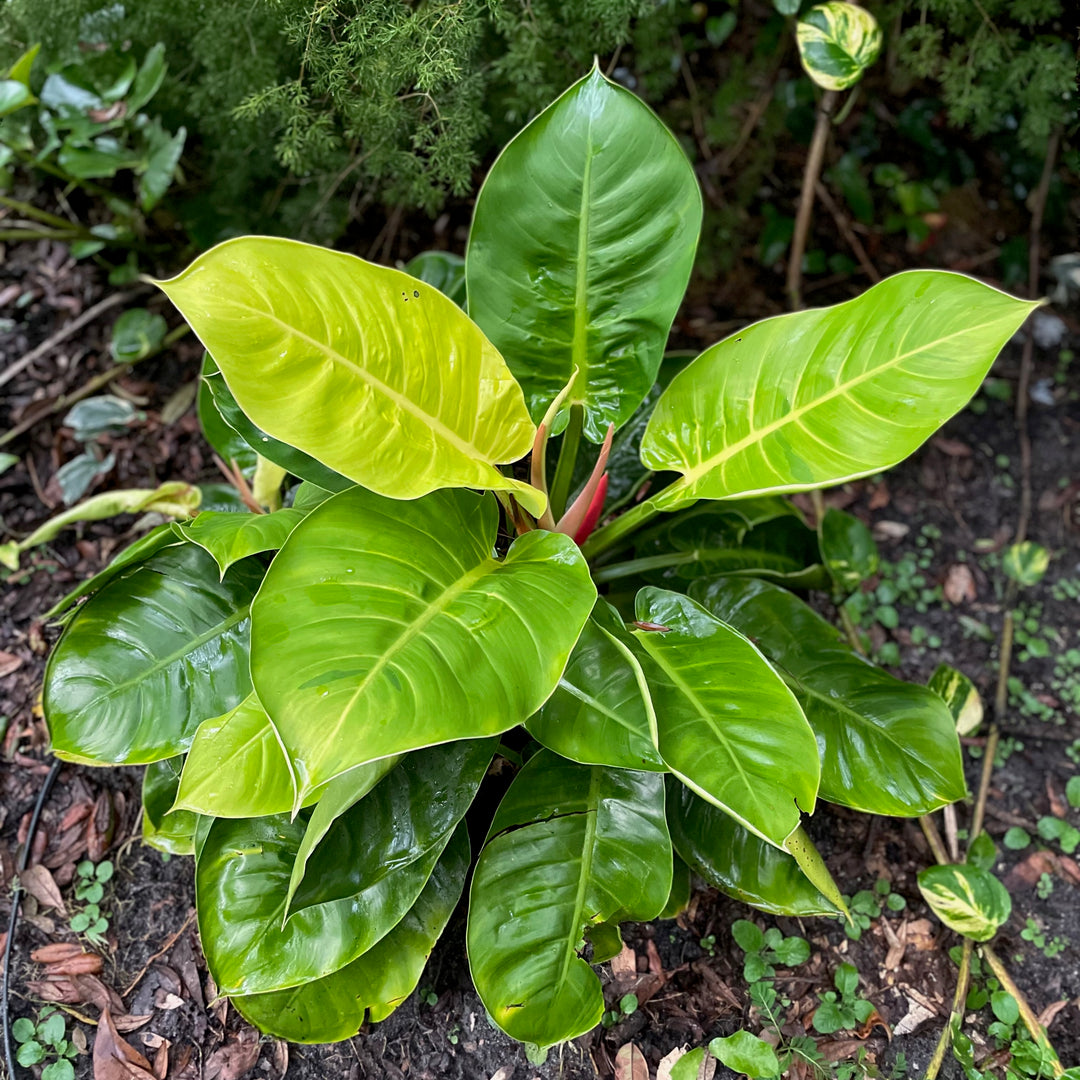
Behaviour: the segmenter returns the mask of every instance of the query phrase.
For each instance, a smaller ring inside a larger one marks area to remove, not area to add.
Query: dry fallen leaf
[[[615,1080],[650,1080],[648,1065],[640,1050],[632,1043],[627,1043],[620,1048],[616,1055],[615,1062]]]
[[[53,964],[68,960],[76,956],[85,955],[82,947],[75,943],[53,943],[31,951],[31,961],[42,964]]]
[[[278,1038],[273,1041],[272,1062],[274,1072],[278,1078],[284,1078],[288,1070],[289,1058],[289,1053],[288,1044],[285,1040]]]
[[[898,1035],[906,1035],[913,1032],[926,1021],[934,1017],[936,1013],[919,1002],[909,999],[907,1014],[895,1025],[894,1034]]]
[[[114,1025],[109,1011],[106,1007],[102,1013],[95,1038],[93,1056],[94,1080],[157,1080],[147,1059],[121,1038]]]
[[[671,1073],[675,1064],[689,1052],[689,1048],[685,1045],[674,1049],[665,1056],[660,1062],[657,1069],[656,1080],[671,1080]],[[706,1054],[700,1064],[696,1080],[713,1080],[718,1062],[710,1054]]]
[[[621,976],[630,977],[637,976],[637,960],[636,953],[630,945],[624,943],[622,949],[619,954],[612,958],[611,963],[612,974],[617,978]]]
[[[214,1051],[207,1059],[204,1067],[202,1080],[240,1080],[257,1064],[260,1052],[259,1037],[252,1029],[247,1029],[232,1037],[228,1043]]]
[[[955,563],[948,568],[943,588],[943,594],[948,601],[954,605],[977,600],[977,589],[973,573],[969,566],[963,563]]]
[[[154,1003],[157,1008],[167,1011],[176,1010],[184,1005],[184,999],[175,994],[159,989],[155,994]]]
[[[56,909],[66,914],[61,893],[51,872],[45,867],[39,864],[30,867],[20,873],[20,880],[24,889],[44,907]]]
[[[21,657],[6,651],[0,651],[0,679],[14,673],[22,665],[23,661]]]

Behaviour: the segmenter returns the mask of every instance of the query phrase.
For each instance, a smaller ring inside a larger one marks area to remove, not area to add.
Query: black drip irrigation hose
[[[20,881],[16,878],[11,901],[11,909],[4,952],[2,978],[0,982],[0,1023],[2,1027],[4,1051],[8,1080],[15,1080],[16,1076],[11,1043],[9,1000],[10,967],[23,890]],[[20,873],[26,870],[43,808],[63,763],[57,760],[52,765],[40,789],[28,827],[26,839],[17,862],[17,869]]]

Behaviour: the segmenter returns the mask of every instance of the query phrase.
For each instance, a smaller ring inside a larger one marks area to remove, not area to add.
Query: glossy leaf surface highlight
[[[647,660],[642,660],[656,715],[656,744],[664,761],[687,785],[764,839],[780,847],[799,824],[800,812],[813,812],[819,777],[816,742],[797,700],[752,642],[684,595],[648,587],[639,592],[636,604],[637,621],[663,630],[636,629],[633,635]]]
[[[232,1001],[242,1016],[264,1032],[298,1043],[323,1043],[348,1039],[358,1032],[366,1019],[377,1023],[391,1014],[414,990],[420,979],[432,949],[445,927],[461,895],[470,859],[467,829],[460,825],[412,908],[386,936],[351,963],[324,978],[275,993],[233,997]]]
[[[617,427],[628,420],[655,381],[672,321],[685,292],[701,226],[702,204],[698,183],[684,151],[659,119],[635,95],[605,78],[595,67],[527,126],[504,150],[491,169],[479,195],[465,259],[469,312],[504,355],[523,388],[531,416],[537,423],[577,368],[578,374],[564,408],[583,404],[585,436],[599,444],[611,422]]]
[[[254,606],[252,670],[259,697],[275,724],[295,769],[299,798],[349,768],[379,758],[461,738],[477,738],[505,731],[531,716],[554,690],[595,599],[595,589],[577,545],[561,534],[533,531],[517,539],[502,562],[492,557],[499,517],[494,498],[463,491],[441,491],[412,502],[397,502],[356,488],[322,503],[296,529],[274,561]]]
[[[930,866],[918,874],[918,885],[923,897],[940,920],[952,930],[977,942],[989,941],[1009,918],[1012,908],[1011,897],[1003,884],[991,872],[969,864]]]
[[[653,918],[663,909],[672,885],[672,855],[664,813],[664,779],[657,774],[579,765],[542,750],[518,774],[500,805],[476,867],[471,888],[467,943],[473,981],[492,1019],[511,1037],[543,1047],[576,1037],[598,1024],[604,1005],[600,981],[579,953],[589,925]]]
[[[362,894],[395,869],[408,865],[438,845],[440,849],[472,803],[494,753],[497,739],[463,740],[411,752],[368,793],[334,822],[306,861],[305,872],[294,888],[290,882],[289,917],[294,918],[296,911]]]
[[[144,842],[158,850],[171,855],[192,855],[194,851],[195,814],[185,811],[169,813],[175,798],[184,759],[177,757],[148,764],[144,777],[142,791],[143,821],[142,828]]]
[[[195,884],[200,934],[207,963],[221,993],[230,995],[262,993],[285,989],[325,977],[347,965],[384,937],[412,907],[432,872],[445,844],[406,866],[393,871],[360,896],[300,911],[285,923],[286,898],[293,862],[304,831],[303,816],[291,821],[287,814],[239,820],[215,819],[197,851]]]
[[[230,566],[251,555],[280,548],[291,531],[305,517],[301,511],[291,508],[263,514],[203,511],[190,523],[174,525],[175,531],[185,539],[200,546],[213,557],[223,575]]]
[[[831,307],[798,312],[757,322],[707,350],[674,378],[659,402],[642,441],[642,460],[649,469],[679,472],[683,477],[651,500],[658,509],[669,510],[699,498],[721,499],[768,492],[797,491],[838,483],[882,471],[906,457],[973,396],[997,354],[1034,306],[962,275],[940,271],[910,271],[888,278],[853,300]]]
[[[43,703],[55,754],[61,759],[96,764],[143,764],[184,753],[202,720],[242,701],[251,690],[248,667],[249,606],[264,573],[261,564],[236,565],[222,580],[211,556],[193,544],[163,550],[109,582],[77,611],[50,657],[46,671]]]
[[[513,490],[538,514],[543,508],[535,490],[502,475],[494,465],[516,461],[530,450],[534,433],[519,387],[496,349],[464,313],[438,290],[398,270],[378,266],[347,254],[275,237],[244,237],[218,244],[175,278],[158,284],[183,313],[217,363],[239,405],[256,426],[366,488],[400,499],[416,498],[438,488],[451,486]]]
[[[639,662],[620,639],[626,632],[616,612],[603,599],[599,599],[577,642],[555,692],[525,725],[536,740],[561,756],[580,763],[654,771],[667,770],[651,740],[651,702]]]
[[[694,583],[690,593],[715,615],[754,639],[797,696],[815,733],[822,763],[820,794],[825,800],[870,813],[917,817],[965,796],[961,752],[953,721],[943,701],[927,688],[897,680],[856,653],[842,638],[839,631],[791,593],[764,582],[741,579],[719,579]]]
[[[729,895],[763,911],[793,916],[834,915],[839,911],[804,875],[793,856],[760,839],[712,804],[700,798],[673,776],[668,781],[667,815],[673,844],[678,853],[705,881]]]

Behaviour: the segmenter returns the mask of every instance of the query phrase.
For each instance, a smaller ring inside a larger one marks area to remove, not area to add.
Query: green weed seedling
[[[42,1065],[41,1080],[73,1080],[75,1073],[71,1060],[79,1053],[77,1046],[68,1039],[64,1015],[51,1006],[46,1006],[41,1012],[37,1021],[25,1017],[15,1020],[11,1028],[11,1033],[18,1046],[16,1053],[16,1062],[25,1068]]]
[[[602,1026],[609,1029],[636,1012],[639,1006],[639,999],[634,993],[628,993],[621,997],[616,1008],[605,1011],[601,1020]]]
[[[845,897],[852,917],[851,921],[840,915],[840,919],[848,937],[853,940],[860,940],[863,932],[870,928],[872,921],[880,917],[885,909],[897,913],[906,907],[906,901],[904,897],[892,891],[890,882],[883,878],[875,883],[873,890],[862,890],[849,898]]]
[[[837,968],[834,977],[835,992],[831,991],[818,995],[821,1003],[814,1015],[813,1027],[822,1034],[831,1034],[841,1030],[850,1030],[865,1022],[875,1011],[871,1002],[858,996],[859,975],[857,970],[852,964],[844,963]]]
[[[1024,928],[1021,932],[1021,938],[1031,943],[1042,952],[1047,959],[1054,959],[1064,951],[1070,943],[1070,938],[1053,936],[1048,939],[1046,934],[1034,918],[1028,917]]]
[[[96,865],[88,860],[83,860],[76,868],[75,899],[82,902],[84,906],[73,913],[69,924],[72,931],[84,935],[93,945],[103,945],[109,926],[109,918],[101,909],[101,903],[104,896],[104,887],[112,878],[114,871],[113,862],[106,860]]]
[[[754,923],[748,920],[738,920],[732,924],[732,933],[736,943],[744,953],[744,978],[751,984],[761,980],[775,978],[775,965],[787,968],[796,967],[806,962],[810,955],[810,944],[800,936],[785,937],[776,927],[763,931]]]

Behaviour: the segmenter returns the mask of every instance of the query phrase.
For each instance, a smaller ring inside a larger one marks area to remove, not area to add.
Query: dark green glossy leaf
[[[636,613],[639,624],[661,628],[634,631],[656,714],[656,742],[663,761],[687,784],[769,842],[780,846],[799,825],[800,811],[813,812],[818,784],[818,762],[814,735],[793,695],[752,642],[684,595],[648,587],[637,595]]]
[[[300,797],[352,767],[379,758],[461,738],[478,738],[505,731],[530,717],[553,691],[595,600],[595,590],[578,547],[564,535],[535,530],[517,539],[502,562],[492,558],[498,524],[497,500],[457,489],[437,492],[413,501],[394,501],[356,487],[321,504],[294,531],[274,561],[253,609],[252,671],[257,690],[295,768]]]
[[[208,352],[204,355],[197,399],[197,414],[203,434],[213,450],[227,465],[234,461],[247,476],[254,470],[257,458],[256,452],[223,417],[215,401],[209,378],[217,370]],[[217,380],[222,381],[219,374]]]
[[[207,964],[221,993],[230,995],[261,993],[285,989],[324,977],[346,966],[384,937],[412,907],[432,872],[446,843],[406,866],[394,870],[360,896],[303,910],[285,922],[286,898],[293,862],[305,828],[304,814],[292,821],[286,814],[242,820],[216,819],[198,848],[195,883],[200,933]]]
[[[303,877],[290,890],[289,919],[305,908],[360,895],[381,881],[387,874],[422,857],[436,845],[441,847],[470,807],[496,748],[497,739],[461,740],[409,753],[363,798],[335,820],[306,861]]]
[[[598,1024],[604,1005],[601,984],[587,962],[579,955],[588,926],[653,918],[662,910],[670,892],[672,867],[670,842],[664,817],[664,781],[658,774],[573,764],[545,750],[533,757],[515,779],[497,811],[472,881],[467,937],[470,969],[478,992],[494,1022],[514,1038],[543,1047],[576,1037]]]
[[[200,722],[240,702],[251,690],[248,668],[249,605],[261,581],[264,568],[255,561],[235,566],[222,581],[212,558],[195,545],[185,544],[161,552],[114,579],[78,610],[51,655],[46,671],[43,703],[55,755],[66,760],[97,764],[143,764],[185,752]]]
[[[461,895],[470,859],[468,835],[465,825],[459,826],[412,908],[387,935],[351,963],[324,978],[275,993],[233,997],[233,1003],[244,1018],[264,1032],[298,1043],[323,1043],[342,1040],[355,1036],[366,1019],[377,1023],[391,1014],[414,990],[419,981],[431,951],[445,927]]]
[[[117,362],[134,363],[146,357],[160,346],[167,332],[167,323],[161,315],[153,314],[142,307],[125,311],[116,321],[112,330],[112,336],[109,348],[112,356]]]
[[[404,755],[396,755],[359,766],[335,778],[321,789],[310,816],[293,864],[287,899],[287,908],[291,905],[295,892],[305,875],[309,859],[338,818],[366,796],[383,778],[403,760]]]
[[[602,442],[610,422],[618,426],[629,419],[656,379],[669,331],[687,285],[700,229],[702,208],[699,186],[683,150],[665,126],[634,94],[609,81],[595,67],[526,127],[500,154],[478,196],[466,258],[469,312],[504,355],[523,388],[531,415],[536,422],[578,369],[567,403],[585,406],[585,435],[594,442]]]
[[[192,522],[174,525],[175,531],[185,539],[200,546],[213,557],[223,576],[230,566],[253,554],[280,549],[293,529],[305,516],[302,511],[290,508],[264,514],[202,511]]]
[[[830,507],[822,519],[820,531],[820,543],[821,555],[829,574],[837,588],[845,592],[853,592],[864,581],[877,572],[879,561],[877,545],[869,528],[854,516]]]
[[[163,548],[180,545],[181,541],[173,532],[170,524],[164,524],[156,527],[132,543],[112,559],[105,568],[70,591],[42,616],[44,620],[68,622],[74,613],[71,608],[82,598],[100,590],[124,570],[148,559]]]
[[[794,857],[755,836],[716,807],[695,795],[691,790],[674,778],[669,778],[667,808],[669,828],[676,851],[706,882],[733,897],[766,912],[796,916],[836,915],[839,911],[804,875]]]
[[[565,758],[582,763],[633,769],[666,770],[652,742],[648,690],[639,663],[623,640],[626,632],[616,612],[600,598],[580,637],[556,689],[537,713],[526,722],[526,729],[542,744]]]
[[[286,469],[290,473],[330,491],[342,491],[354,485],[351,481],[300,450],[273,438],[249,420],[232,395],[212,356],[208,352],[204,358],[203,378],[210,391],[215,406],[222,419],[259,455]]]
[[[180,756],[149,764],[146,768],[142,789],[143,821],[143,840],[152,847],[171,855],[194,855],[194,843],[195,815],[187,811],[169,813],[174,801],[184,760]]]
[[[926,688],[897,680],[855,653],[836,629],[791,593],[764,582],[730,578],[696,583],[690,590],[710,611],[754,639],[796,693],[816,734],[822,762],[820,795],[823,799],[870,813],[917,817],[965,796],[960,746],[952,719],[942,700]]]
[[[673,860],[673,872],[672,887],[667,903],[657,918],[664,919],[674,919],[688,907],[691,898],[692,888],[692,871],[688,864],[676,853]],[[670,809],[668,813],[669,829],[671,820]]]
[[[807,527],[787,500],[767,497],[746,501],[745,513],[739,513],[740,503],[705,503],[669,518],[635,539],[635,559],[623,565],[626,573],[639,573],[652,583],[683,590],[687,583],[705,575],[730,574],[759,577],[783,582],[795,588],[816,588],[828,583],[819,560],[816,533]],[[611,579],[601,568],[600,580]]]
[[[406,273],[433,286],[461,307],[465,306],[466,293],[465,280],[465,258],[450,252],[432,250],[423,252],[411,259],[404,267]]]

